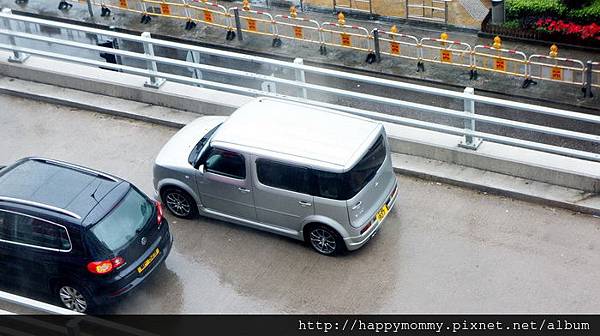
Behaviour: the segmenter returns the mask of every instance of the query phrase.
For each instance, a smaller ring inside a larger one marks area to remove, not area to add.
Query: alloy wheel
[[[173,192],[166,195],[166,203],[170,211],[171,211],[178,216],[185,217],[189,215],[191,210],[191,206],[189,202],[184,195],[176,192]]]
[[[335,238],[332,233],[327,230],[320,228],[318,228],[311,231],[310,236],[310,240],[312,245],[315,249],[321,253],[326,254],[333,254],[336,250],[336,242]]]
[[[85,298],[82,293],[81,293],[76,289],[72,287],[68,286],[64,286],[59,289],[59,294],[61,301],[64,305],[66,307],[71,310],[82,313],[86,311],[88,305]]]

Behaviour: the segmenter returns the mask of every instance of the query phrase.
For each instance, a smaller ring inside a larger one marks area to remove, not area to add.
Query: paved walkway
[[[488,8],[479,0],[459,0],[460,3],[473,18],[480,21],[483,21],[488,12]]]

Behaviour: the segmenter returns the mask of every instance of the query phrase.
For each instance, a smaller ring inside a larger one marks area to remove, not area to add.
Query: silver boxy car
[[[387,138],[382,124],[369,119],[322,108],[268,98],[259,98],[239,108],[229,117],[201,117],[180,130],[162,149],[155,160],[154,173],[154,184],[156,192],[171,213],[178,217],[189,219],[201,215],[265,230],[308,242],[319,254],[332,255],[347,250],[357,250],[376,234],[395,202],[398,194],[397,182],[393,171]]]

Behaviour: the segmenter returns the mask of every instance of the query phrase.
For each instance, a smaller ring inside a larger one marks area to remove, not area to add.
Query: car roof
[[[276,156],[332,171],[344,171],[349,169],[359,161],[365,152],[375,140],[383,127],[378,122],[365,118],[337,111],[304,104],[268,98],[258,98],[235,111],[220,127],[211,140],[211,145],[219,147],[219,145],[233,149],[249,151],[259,155]]]
[[[80,166],[60,161],[42,158],[25,158],[0,171],[0,201],[32,207],[49,211],[70,218],[70,222],[81,223],[94,207],[107,195],[124,181],[115,177]]]

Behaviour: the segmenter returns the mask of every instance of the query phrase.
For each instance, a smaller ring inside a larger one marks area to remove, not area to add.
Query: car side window
[[[15,217],[16,215],[10,212],[0,211],[0,239],[7,241],[12,241],[15,234],[15,221],[16,221]]]
[[[8,212],[0,211],[0,238],[8,241],[30,245],[38,247],[48,248],[62,250],[68,250],[72,247],[65,228],[42,220],[27,216]]]
[[[238,179],[246,179],[246,170],[244,157],[240,154],[230,151],[215,148],[211,148],[210,152],[207,157],[205,164],[206,171],[216,174]]]
[[[276,188],[283,189],[295,192],[309,194],[310,192],[310,177],[309,170],[306,168],[280,163],[264,159],[260,159],[256,161],[257,175],[259,182],[265,185]]]

